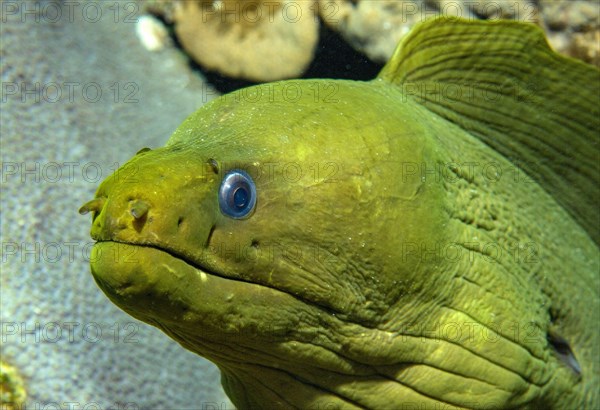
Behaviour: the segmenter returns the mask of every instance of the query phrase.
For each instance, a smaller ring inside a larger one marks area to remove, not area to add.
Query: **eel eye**
[[[242,170],[234,169],[225,174],[219,189],[219,204],[221,212],[227,216],[236,219],[240,219],[248,217],[255,207],[256,201],[256,189],[255,184],[249,174]]]

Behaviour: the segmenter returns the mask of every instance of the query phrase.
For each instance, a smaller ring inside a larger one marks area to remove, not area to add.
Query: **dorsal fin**
[[[557,54],[550,49],[541,30],[536,25],[511,21],[469,21],[445,17],[427,21],[415,27],[398,47],[392,58],[379,74],[378,79],[396,84],[430,110],[467,130],[522,169],[556,199],[587,232],[596,243],[600,242],[600,69]]]

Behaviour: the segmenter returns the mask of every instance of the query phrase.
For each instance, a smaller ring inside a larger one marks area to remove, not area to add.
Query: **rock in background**
[[[598,0],[572,1],[540,0],[298,0],[275,1],[221,0],[201,0],[177,1],[154,1],[149,3],[148,10],[161,16],[167,22],[174,25],[175,34],[185,49],[196,62],[206,69],[215,70],[227,76],[258,81],[267,81],[300,76],[310,62],[317,42],[318,24],[324,24],[341,35],[349,44],[374,62],[385,63],[391,56],[401,38],[417,23],[430,17],[442,15],[474,19],[510,19],[538,24],[545,30],[551,46],[560,53],[600,66],[600,13]]]
[[[542,13],[542,23],[550,43],[555,50],[561,53],[584,61],[600,67],[600,3],[596,0],[572,1],[540,0],[539,5]]]
[[[406,1],[388,0],[319,0],[320,16],[325,23],[338,32],[358,50],[365,53],[372,60],[383,63],[390,58],[398,42],[410,29],[414,24],[427,18],[440,15],[453,16],[469,19],[510,19],[538,24],[545,29],[549,42],[554,49],[561,53],[600,66],[599,56],[600,48],[600,4],[597,0],[570,1],[542,0],[538,1],[518,0],[479,0],[475,1],[447,0]]]
[[[365,0],[319,0],[321,18],[329,26],[338,32],[358,50],[365,53],[370,59],[383,63],[389,60],[398,43],[410,30],[415,24],[428,18],[442,15],[471,19],[510,19],[533,22],[537,22],[537,7],[529,1],[517,0],[488,1],[486,0],[470,1],[443,0],[429,1]]]
[[[318,39],[318,20],[316,16],[316,2],[307,0],[263,1],[240,1],[234,0],[208,1],[177,1],[174,6],[173,19],[175,26],[175,32],[184,49],[200,64],[210,70],[217,70],[226,76],[264,82],[300,76],[311,62]]]

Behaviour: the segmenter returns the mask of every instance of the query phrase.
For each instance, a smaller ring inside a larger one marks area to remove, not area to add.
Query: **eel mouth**
[[[284,289],[259,281],[254,281],[224,273],[194,261],[179,252],[152,244],[117,240],[112,238],[99,240],[93,245],[91,259],[91,268],[94,278],[100,287],[114,303],[132,314],[130,306],[123,306],[122,300],[132,301],[136,296],[140,298],[140,305],[144,299],[152,298],[151,303],[155,305],[155,301],[165,297],[175,298],[177,293],[184,292],[190,300],[188,304],[193,305],[197,297],[212,292],[212,296],[222,295],[217,303],[223,303],[223,298],[230,302],[235,298],[231,295],[244,296],[238,298],[237,304],[242,299],[248,304],[267,305],[271,308],[283,302],[279,299],[285,299],[289,303],[310,306],[328,314],[344,315],[334,307],[288,289]],[[147,306],[141,305],[142,311],[147,312]]]
[[[169,264],[176,264],[179,269],[184,268],[183,272],[189,272],[194,271],[195,275],[202,281],[205,282],[209,276],[226,280],[264,287],[275,290],[280,292],[287,293],[276,288],[269,287],[262,284],[226,275],[192,261],[188,258],[170,249],[146,243],[140,243],[123,241],[111,239],[109,240],[99,240],[93,245],[92,252],[91,261],[93,273],[95,264],[104,258],[102,268],[106,263],[115,262],[115,269],[119,265],[123,265],[131,267],[131,265],[145,266],[149,265],[145,262],[144,256],[152,255],[151,260],[155,262],[160,262],[164,266],[169,266]],[[176,278],[182,278],[185,273],[169,268],[169,274]],[[111,270],[112,274],[116,274],[116,270]],[[106,255],[107,249],[111,251]]]
[[[110,300],[126,312],[140,320],[153,324],[160,323],[162,328],[174,328],[191,326],[195,323],[214,336],[215,340],[219,339],[226,328],[235,326],[242,314],[251,322],[259,323],[271,315],[274,306],[287,306],[305,303],[293,295],[278,289],[253,282],[230,277],[190,262],[179,255],[163,248],[144,244],[104,240],[95,243],[92,249],[91,260],[91,272],[97,284]]]

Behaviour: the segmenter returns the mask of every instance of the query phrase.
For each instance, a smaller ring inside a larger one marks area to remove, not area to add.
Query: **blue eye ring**
[[[218,194],[220,210],[226,216],[235,219],[243,219],[249,217],[251,213],[254,209],[256,204],[256,187],[254,181],[248,173],[239,169],[232,169],[225,174],[221,183]]]

